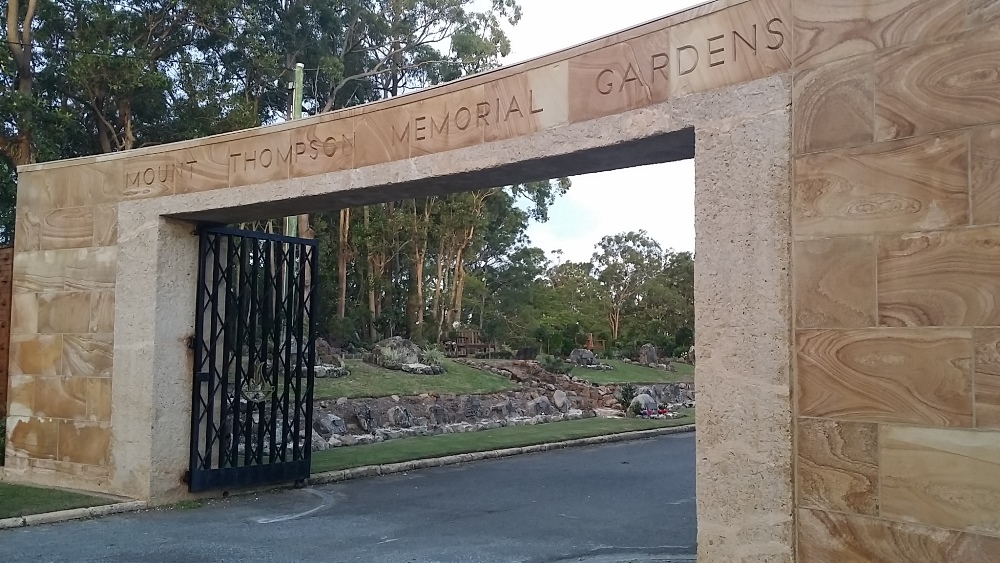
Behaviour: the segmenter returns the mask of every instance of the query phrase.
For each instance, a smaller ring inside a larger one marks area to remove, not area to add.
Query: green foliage
[[[686,356],[690,348],[685,346],[678,346],[673,353],[673,357],[678,358],[682,358]]]
[[[421,362],[428,365],[444,365],[445,356],[444,353],[439,350],[432,348],[424,349],[421,355]]]
[[[616,400],[623,411],[629,408],[632,401],[637,395],[637,389],[635,385],[631,383],[624,383],[619,388],[615,396]]]
[[[570,374],[574,365],[565,362],[559,357],[551,355],[544,355],[539,359],[539,363],[544,370],[550,373],[561,374]]]

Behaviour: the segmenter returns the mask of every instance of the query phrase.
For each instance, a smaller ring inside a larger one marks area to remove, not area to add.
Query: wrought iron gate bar
[[[199,228],[199,266],[195,336],[190,475],[189,488],[193,491],[306,479],[309,473],[316,324],[314,301],[318,256],[317,241],[223,227]]]

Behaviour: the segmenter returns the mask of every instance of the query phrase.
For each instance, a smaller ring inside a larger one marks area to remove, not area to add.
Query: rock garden
[[[600,416],[664,419],[682,417],[682,409],[694,407],[695,391],[692,380],[655,383],[642,385],[592,382],[596,373],[612,378],[617,370],[630,374],[638,368],[619,361],[600,362],[589,350],[575,350],[567,362],[560,359],[485,361],[465,359],[446,359],[437,350],[425,349],[406,339],[396,337],[381,341],[360,355],[360,360],[338,361],[334,351],[323,342],[318,343],[318,356],[328,375],[336,368],[337,377],[375,379],[379,377],[415,378],[416,386],[426,388],[428,392],[389,394],[373,392],[371,397],[323,395],[324,384],[318,383],[312,437],[313,451],[410,437],[471,432],[513,426],[542,424]],[[446,381],[457,370],[473,371],[488,379],[500,391],[459,393],[448,392]],[[440,379],[442,389],[434,389]]]

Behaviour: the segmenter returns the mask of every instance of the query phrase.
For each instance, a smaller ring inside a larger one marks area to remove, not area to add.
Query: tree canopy
[[[511,48],[504,27],[517,24],[522,10],[514,0],[21,0],[0,0],[6,41],[0,57],[0,244],[12,241],[17,165],[128,150],[274,123],[291,116],[289,85],[297,62],[305,65],[303,112],[315,114],[379,100],[496,67]],[[578,345],[591,333],[622,349],[651,340],[664,347],[686,346],[693,337],[693,256],[664,250],[643,231],[604,237],[590,263],[551,263],[525,236],[530,221],[547,221],[551,205],[571,187],[567,178],[507,186],[489,186],[456,195],[395,202],[314,215],[309,222],[321,248],[321,307],[326,313],[325,335],[340,341],[361,343],[400,333],[427,342],[442,342],[456,326],[477,327],[484,337],[513,346],[528,343],[556,353]]]

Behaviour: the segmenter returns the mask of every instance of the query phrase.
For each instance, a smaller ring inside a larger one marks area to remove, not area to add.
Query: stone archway
[[[706,561],[790,561],[798,553],[808,561],[899,560],[919,545],[928,560],[984,560],[999,550],[1000,472],[988,446],[1000,424],[1000,384],[991,368],[999,322],[989,296],[1000,290],[1000,259],[982,249],[1000,241],[991,202],[1000,185],[994,173],[1000,128],[1000,88],[990,79],[1000,47],[993,22],[1000,19],[996,0],[900,0],[876,13],[873,0],[858,0],[831,7],[817,0],[720,0],[552,55],[392,100],[282,125],[114,155],[22,167],[19,179],[7,479],[76,487],[167,503],[185,496],[191,387],[186,339],[192,333],[197,248],[191,222],[249,220],[694,157],[696,168],[696,316],[699,367],[698,478],[699,557]],[[82,406],[37,399],[43,385],[73,386],[76,377],[91,385]],[[955,497],[927,495],[926,474],[909,467],[934,469]],[[31,366],[18,358],[29,348],[59,360]],[[959,510],[950,502],[975,489],[981,504]],[[966,280],[956,286],[938,268]]]

